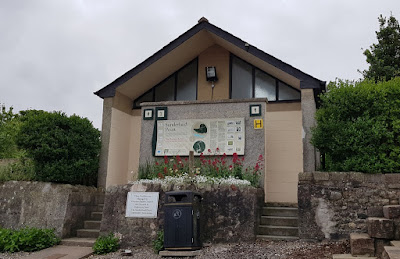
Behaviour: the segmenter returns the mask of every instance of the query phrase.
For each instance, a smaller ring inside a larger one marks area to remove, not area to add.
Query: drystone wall
[[[367,232],[366,225],[366,221],[368,217],[383,217],[382,205],[395,205],[399,204],[400,190],[400,174],[368,174],[352,172],[304,172],[299,174],[298,193],[299,229],[299,237],[305,239],[332,239],[349,238],[350,233],[357,232]]]
[[[162,186],[161,184],[141,183],[143,184],[131,184],[109,187],[106,192],[101,229],[102,234],[112,232],[116,232],[122,234],[122,246],[130,246],[149,245],[156,237],[157,232],[163,229],[164,223],[164,215],[163,206],[165,202],[165,192],[169,191],[186,190],[196,191],[202,195],[200,219],[201,225],[201,240],[204,242],[225,242],[254,241],[256,237],[256,228],[258,225],[260,217],[260,209],[263,202],[263,193],[262,189],[251,187],[223,186],[219,185],[209,185],[201,187],[193,185],[172,185]],[[127,196],[129,191],[159,192],[159,200],[157,218],[139,218],[125,217]]]
[[[67,184],[59,184],[40,182],[12,181],[0,183],[0,227],[16,229],[23,227],[54,228],[56,233],[60,237],[68,237],[76,235],[76,230],[83,227],[83,220],[89,217],[91,212],[104,196],[104,194],[98,191],[97,188],[84,186],[74,186]]]

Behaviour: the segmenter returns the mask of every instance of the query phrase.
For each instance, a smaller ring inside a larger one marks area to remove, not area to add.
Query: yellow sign
[[[254,119],[254,129],[263,129],[263,119]]]

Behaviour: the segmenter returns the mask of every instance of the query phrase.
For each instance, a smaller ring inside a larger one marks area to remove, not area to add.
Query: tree
[[[376,82],[381,81],[387,81],[397,76],[400,76],[400,27],[398,21],[392,15],[387,19],[381,15],[378,19],[379,23],[379,31],[376,31],[376,35],[378,40],[378,44],[373,44],[370,48],[365,50],[363,54],[366,56],[366,60],[369,65],[368,70],[364,70],[362,73],[365,79],[370,79]]]
[[[100,133],[91,123],[88,119],[74,115],[69,117],[65,114],[60,112],[48,112],[36,110],[29,110],[20,112],[21,127],[16,139],[18,147],[26,150],[28,157],[32,158],[34,163],[37,180],[64,183],[92,185],[96,185],[97,179],[97,171],[99,163],[99,153],[101,145],[100,140]]]
[[[316,113],[317,126],[312,131],[312,144],[326,156],[326,170],[331,171],[354,171],[370,173],[400,173],[400,77],[387,81],[375,82],[370,80],[366,80],[356,83],[345,81],[331,82],[328,86],[328,91],[321,98],[321,107]]]

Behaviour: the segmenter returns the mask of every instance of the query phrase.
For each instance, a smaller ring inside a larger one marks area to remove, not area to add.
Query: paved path
[[[85,258],[89,256],[93,253],[93,251],[91,247],[90,247],[68,246],[60,245],[52,247],[37,252],[31,253],[28,257],[31,259],[76,259]]]

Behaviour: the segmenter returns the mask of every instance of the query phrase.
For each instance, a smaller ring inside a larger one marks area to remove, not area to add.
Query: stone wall
[[[76,236],[76,230],[83,227],[83,220],[89,217],[91,212],[99,202],[103,194],[93,187],[81,186],[74,186],[67,184],[59,184],[40,182],[9,181],[0,184],[0,227],[17,229],[23,227],[54,228],[56,233],[60,237]]]
[[[309,239],[330,239],[349,238],[349,234],[353,232],[367,232],[366,226],[366,221],[367,217],[383,217],[382,206],[399,204],[400,190],[400,174],[367,174],[352,172],[315,172],[313,173],[305,172],[299,174],[298,195],[299,221],[299,234],[300,238]]]
[[[202,195],[201,226],[201,238],[203,242],[223,242],[254,241],[256,237],[256,230],[260,217],[260,209],[263,202],[263,193],[262,189],[247,187],[211,185],[203,187],[197,187],[193,185],[180,186],[152,184],[130,184],[126,185],[109,187],[106,192],[104,209],[101,227],[101,232],[104,234],[111,231],[123,234],[122,246],[130,246],[149,245],[155,239],[157,231],[163,230],[164,218],[163,206],[165,198],[165,192],[176,190],[190,190],[198,192]],[[158,216],[156,219],[142,218],[125,218],[127,194],[130,191],[159,192]]]

